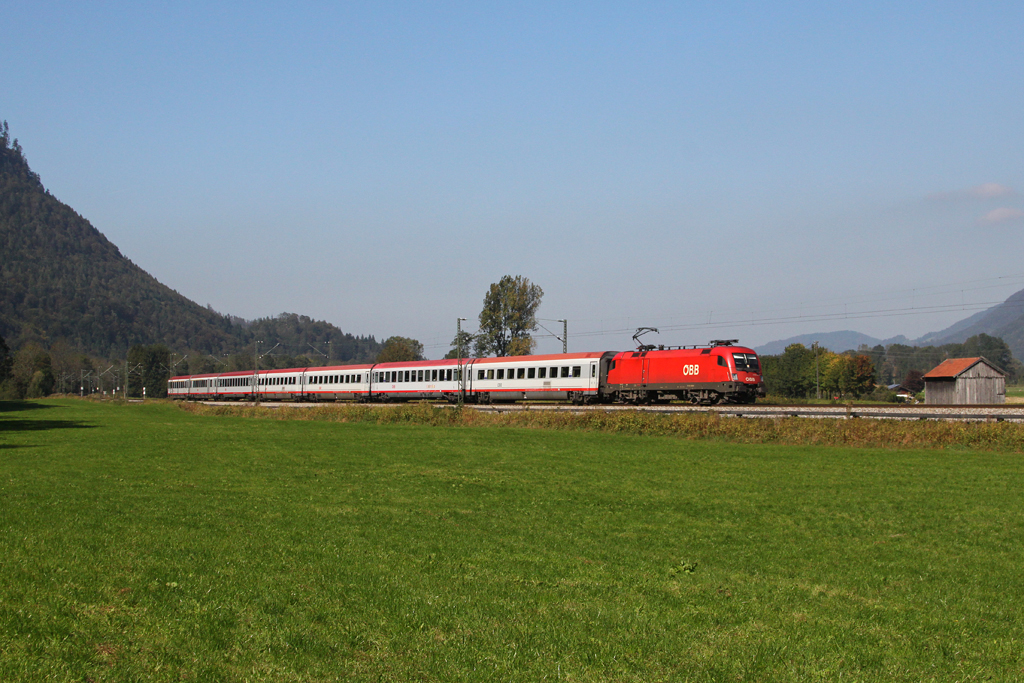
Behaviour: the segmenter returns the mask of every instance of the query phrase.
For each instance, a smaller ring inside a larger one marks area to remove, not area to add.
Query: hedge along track
[[[694,406],[689,404],[644,406],[622,405],[599,405],[581,406],[545,403],[517,403],[482,405],[466,403],[463,407],[481,412],[498,413],[517,411],[565,411],[574,413],[630,411],[669,414],[689,413],[716,414],[722,417],[759,418],[799,417],[825,419],[871,419],[926,420],[983,422],[1024,422],[1024,405],[922,405],[900,406],[876,405],[740,405]],[[324,402],[259,402],[259,406],[271,409],[283,407],[301,408],[324,407]],[[400,403],[367,403],[358,405],[383,408],[425,403],[439,408],[454,409],[457,405],[424,401],[413,401]],[[222,406],[255,406],[254,402],[220,401],[201,401],[199,405]],[[344,402],[325,405],[357,405]]]

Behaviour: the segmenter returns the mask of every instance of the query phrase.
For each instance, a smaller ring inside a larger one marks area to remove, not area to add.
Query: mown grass
[[[286,406],[276,408],[248,405],[214,406],[187,402],[179,407],[196,415],[243,417],[274,420],[474,427],[504,427],[654,436],[670,436],[691,440],[717,440],[753,444],[854,446],[884,448],[965,448],[1004,451],[1024,451],[1024,424],[1005,422],[977,422],[856,419],[852,420],[812,419],[798,417],[745,419],[719,416],[714,413],[683,413],[667,414],[632,410],[574,412],[543,410],[513,410],[498,412],[483,412],[470,409],[461,410],[422,403],[382,407],[353,404],[335,404],[302,408]]]
[[[1024,677],[1021,494],[1024,476],[1017,453],[744,444],[592,431],[422,425],[398,412],[393,423],[199,416],[168,405],[103,405],[69,400],[0,405],[0,680],[445,680],[730,680],[1018,680]]]

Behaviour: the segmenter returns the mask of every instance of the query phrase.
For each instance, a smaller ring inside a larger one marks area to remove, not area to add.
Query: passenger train
[[[753,349],[734,345],[736,340],[714,341],[707,346],[689,347],[644,346],[634,352],[595,352],[487,358],[453,359],[285,369],[179,376],[169,379],[168,396],[174,399],[197,400],[255,400],[335,401],[344,400],[389,402],[422,399],[492,403],[525,400],[552,400],[576,403],[622,403],[645,404],[681,400],[696,404],[751,403],[765,394],[759,359]]]

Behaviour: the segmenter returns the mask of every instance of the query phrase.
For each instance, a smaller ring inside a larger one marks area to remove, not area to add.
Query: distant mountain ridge
[[[309,353],[308,344],[323,345],[336,361],[367,360],[379,353],[380,345],[373,337],[354,337],[331,324],[290,313],[254,321],[240,321],[193,302],[164,285],[120,253],[119,249],[77,212],[51,195],[44,187],[38,175],[32,172],[16,139],[12,144],[5,124],[0,127],[0,333],[13,349],[30,341],[48,345],[61,338],[78,350],[102,357],[123,357],[129,345],[162,343],[175,350],[191,349],[204,354],[238,353],[258,337],[270,346],[279,341]]]
[[[874,346],[880,344],[884,346],[890,344],[898,343],[903,344],[913,344],[905,336],[901,335],[889,339],[883,340],[858,332],[846,330],[847,331],[828,332],[798,335],[787,339],[770,342],[755,348],[760,355],[777,355],[783,353],[786,347],[797,342],[809,348],[814,341],[818,342],[821,347],[838,352],[857,348],[862,345]]]
[[[1024,360],[1024,290],[1020,290],[1009,297],[1001,304],[974,314],[942,330],[929,333],[915,340],[909,340],[902,335],[884,340],[853,331],[806,334],[764,344],[755,348],[762,355],[776,355],[782,353],[787,345],[799,343],[809,347],[813,341],[818,341],[822,347],[838,352],[858,348],[862,343],[871,346],[898,343],[916,346],[938,346],[954,343],[961,343],[978,334],[985,334],[1003,339],[1012,351],[1015,358]]]

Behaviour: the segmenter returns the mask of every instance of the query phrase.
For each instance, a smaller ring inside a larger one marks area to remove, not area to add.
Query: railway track
[[[608,405],[579,406],[563,404],[511,403],[494,405],[465,404],[466,408],[486,412],[499,413],[519,411],[564,411],[583,413],[598,411],[633,411],[666,414],[696,413],[701,414],[715,414],[725,418],[778,418],[793,417],[813,419],[878,419],[995,422],[1024,422],[1024,405],[1003,404],[970,406],[956,405],[945,406],[903,405],[735,405],[697,406],[682,404],[654,405],[650,406]],[[261,406],[272,409],[283,407],[304,408],[338,404],[285,402],[259,402]],[[214,406],[255,405],[250,402],[216,402],[201,402]],[[391,407],[409,404],[397,403],[360,404],[372,407]],[[431,403],[440,408],[455,408],[451,403]]]

